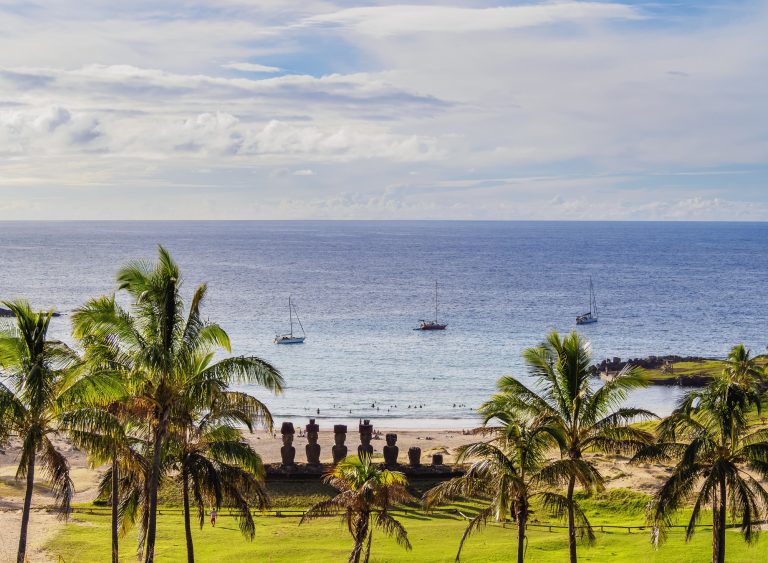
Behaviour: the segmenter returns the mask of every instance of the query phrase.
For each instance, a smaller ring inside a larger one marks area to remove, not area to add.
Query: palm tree
[[[176,412],[191,404],[210,405],[217,394],[227,390],[234,382],[258,384],[276,393],[282,392],[283,380],[278,369],[258,357],[229,357],[214,363],[212,359],[217,350],[231,351],[230,339],[220,325],[203,320],[200,311],[207,289],[204,284],[195,289],[188,313],[184,316],[184,304],[180,294],[181,280],[179,268],[165,249],[159,246],[159,261],[155,265],[140,261],[129,264],[118,271],[118,289],[127,291],[133,302],[130,312],[118,305],[114,296],[93,299],[72,315],[75,337],[93,336],[111,339],[129,361],[130,371],[129,387],[131,396],[150,410],[151,459],[146,487],[148,505],[146,510],[145,559],[147,563],[154,561],[156,530],[157,492],[163,468],[163,453]],[[255,409],[254,416],[260,415],[260,404],[248,406]],[[201,358],[205,361],[205,369],[200,369]]]
[[[142,423],[149,415],[143,407],[131,398],[124,383],[129,377],[128,358],[121,357],[121,352],[109,338],[89,335],[79,338],[83,349],[81,369],[86,370],[94,376],[100,375],[114,378],[120,394],[112,399],[98,396],[92,404],[84,404],[79,408],[66,413],[62,420],[62,427],[75,445],[87,452],[90,465],[95,468],[109,462],[110,467],[100,485],[100,494],[109,496],[111,507],[112,562],[117,563],[119,558],[119,544],[121,489],[120,485],[121,475],[131,473],[138,475],[145,473],[146,460],[140,451],[146,449],[145,427]]]
[[[187,558],[190,563],[195,562],[190,520],[190,488],[197,508],[200,528],[204,525],[205,508],[208,503],[219,510],[223,503],[235,509],[242,533],[249,541],[255,536],[255,525],[251,512],[252,504],[262,510],[268,507],[269,500],[263,485],[265,473],[261,458],[247,442],[242,439],[241,432],[230,423],[236,421],[246,425],[251,432],[254,420],[252,405],[257,399],[244,393],[226,392],[218,396],[209,410],[196,423],[189,418],[185,424],[172,426],[170,448],[181,485],[183,497]],[[267,429],[272,429],[272,420],[269,416]],[[263,406],[263,411],[269,415],[269,411]]]
[[[143,436],[145,427],[135,423],[139,413],[130,412],[131,405],[124,400],[111,402],[105,405],[85,406],[67,413],[62,420],[62,427],[74,444],[88,453],[89,464],[94,468],[109,462],[110,466],[100,484],[100,495],[110,497],[111,515],[112,563],[119,563],[119,550],[121,490],[131,488],[121,487],[121,478],[129,483],[133,483],[146,472],[146,460],[141,451],[146,449],[146,440]]]
[[[765,378],[764,368],[751,356],[751,351],[742,344],[738,344],[733,347],[726,358],[724,367],[723,378],[733,384],[737,385],[749,393],[753,394],[757,392],[761,384]],[[759,409],[759,400],[757,404]]]
[[[579,513],[573,498],[577,481],[589,492],[602,489],[604,481],[599,471],[590,464],[583,461],[584,452],[633,453],[653,439],[652,435],[629,425],[633,420],[654,417],[653,413],[642,409],[621,407],[629,391],[646,385],[647,381],[637,369],[627,366],[601,387],[594,389],[589,380],[592,361],[590,344],[574,331],[562,338],[553,330],[540,345],[524,350],[523,357],[530,374],[536,378],[536,390],[529,388],[513,377],[505,376],[497,382],[498,393],[483,407],[489,412],[508,412],[524,416],[541,418],[543,423],[555,429],[560,436],[561,457],[575,463],[570,464],[566,496],[560,503],[553,496],[550,507],[553,511],[567,516],[569,531],[569,555],[571,563],[577,562],[577,518],[583,523],[579,528],[591,544],[594,537],[586,517]]]
[[[49,437],[59,431],[61,416],[69,409],[98,395],[109,396],[115,388],[107,379],[92,378],[87,373],[74,369],[78,359],[76,354],[62,342],[46,339],[52,312],[33,312],[26,301],[19,300],[2,303],[14,313],[15,323],[0,330],[0,367],[4,368],[5,382],[0,383],[0,417],[9,432],[22,440],[21,458],[16,475],[17,479],[26,478],[26,485],[17,558],[18,563],[24,563],[31,504],[36,469],[39,462],[44,475],[51,484],[58,505],[64,515],[68,515],[74,490],[67,460],[56,448]]]
[[[392,517],[389,512],[393,505],[415,500],[406,489],[407,479],[402,473],[379,468],[367,454],[362,456],[350,456],[341,461],[324,476],[323,481],[340,491],[335,497],[318,503],[309,509],[301,519],[300,524],[317,517],[337,515],[341,515],[353,539],[354,544],[348,563],[359,563],[364,551],[363,563],[369,561],[374,526],[380,528],[387,536],[394,537],[398,544],[409,550],[413,549],[403,525]]]
[[[488,503],[468,524],[459,544],[456,560],[459,561],[464,542],[476,530],[487,523],[489,518],[503,522],[510,516],[517,523],[518,533],[517,562],[523,563],[525,550],[525,532],[532,501],[539,500],[546,506],[557,507],[565,505],[565,498],[552,491],[552,487],[566,482],[571,474],[575,474],[586,487],[592,482],[591,467],[582,460],[561,459],[552,461],[547,459],[546,455],[550,449],[558,446],[561,437],[555,428],[548,426],[539,418],[521,418],[507,412],[492,412],[488,403],[488,408],[482,407],[487,422],[493,419],[500,422],[500,426],[483,428],[482,432],[492,434],[492,439],[461,446],[458,450],[457,462],[462,463],[468,460],[475,460],[464,475],[439,484],[426,493],[424,498],[427,509],[454,498],[463,497],[487,499]],[[581,522],[587,522],[577,505],[574,512]]]
[[[658,443],[646,447],[635,456],[634,461],[678,461],[669,478],[655,495],[649,518],[653,526],[652,541],[656,547],[663,543],[673,516],[679,509],[694,500],[693,510],[686,531],[686,541],[692,537],[702,509],[711,503],[713,510],[713,563],[725,562],[726,512],[729,508],[734,517],[741,516],[740,530],[747,543],[756,540],[755,531],[768,506],[768,492],[752,474],[768,480],[768,430],[751,428],[748,422],[748,414],[752,407],[759,410],[761,396],[757,391],[754,365],[749,359],[749,353],[742,345],[732,348],[724,372],[704,389],[687,393],[673,413],[661,422],[658,428]]]

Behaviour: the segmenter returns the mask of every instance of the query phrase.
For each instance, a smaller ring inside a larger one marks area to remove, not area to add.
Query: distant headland
[[[0,317],[13,317],[14,315],[12,311],[4,308],[0,307]],[[61,313],[57,312],[53,312],[52,315],[54,317],[60,317]]]

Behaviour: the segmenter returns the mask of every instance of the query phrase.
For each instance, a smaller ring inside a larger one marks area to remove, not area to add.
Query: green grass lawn
[[[661,369],[647,369],[643,371],[651,381],[661,382],[667,380],[694,378],[710,379],[722,373],[725,366],[725,362],[721,360],[701,360],[699,361],[687,361],[673,362],[671,372],[665,372]],[[760,366],[768,366],[768,356],[763,355],[755,356],[756,363]]]
[[[272,561],[277,562],[336,562],[345,560],[352,546],[348,533],[336,518],[319,519],[300,526],[296,517],[257,516],[256,539],[252,542],[245,541],[240,534],[236,521],[222,509],[216,529],[207,524],[202,530],[195,526],[194,537],[197,560],[204,562]],[[702,527],[690,543],[685,543],[682,530],[672,530],[668,542],[657,552],[649,544],[649,531],[606,530],[598,533],[597,545],[580,547],[580,560],[640,563],[667,562],[701,562],[711,559],[711,529]],[[420,514],[397,516],[407,528],[413,547],[413,552],[407,552],[379,533],[374,538],[371,560],[381,562],[450,562],[454,560],[460,538],[466,524],[460,517],[447,514],[424,515]],[[47,546],[59,562],[108,561],[110,554],[109,513],[102,508],[102,514],[76,513],[64,529]],[[597,498],[580,500],[594,525],[643,525],[643,509],[648,497],[628,490],[613,490]],[[503,562],[513,560],[516,552],[516,528],[490,525],[467,541],[461,560],[469,562]],[[158,522],[157,560],[166,562],[185,560],[183,522],[178,506],[162,510]],[[561,562],[567,559],[567,537],[564,529],[549,530],[532,526],[528,531],[527,560],[537,562]],[[746,545],[735,530],[729,530],[727,560],[731,562],[768,561],[768,536],[752,546]],[[122,540],[121,561],[135,562],[135,531]],[[465,513],[472,513],[474,507],[470,502],[457,505]]]
[[[700,361],[672,362],[672,371],[667,373],[659,369],[647,369],[643,371],[651,381],[657,381],[683,379],[694,377],[711,378],[721,373],[724,367],[724,362],[717,360],[704,360]]]

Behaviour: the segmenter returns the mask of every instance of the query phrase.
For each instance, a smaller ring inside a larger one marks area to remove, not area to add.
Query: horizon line
[[[243,223],[254,222],[330,222],[367,223],[379,222],[424,223],[438,223],[442,222],[467,223],[732,223],[755,224],[768,223],[768,219],[751,219],[747,220],[735,219],[457,219],[453,218],[439,219],[395,219],[391,218],[369,219],[329,218],[275,219],[161,219],[154,218],[138,219],[28,219],[0,218],[0,224],[5,223],[126,223],[134,222],[165,223],[173,222],[178,223],[188,222],[209,223],[239,222]]]

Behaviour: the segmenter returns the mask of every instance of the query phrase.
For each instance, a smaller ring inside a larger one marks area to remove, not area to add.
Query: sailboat
[[[445,330],[448,324],[443,324],[438,322],[438,286],[436,280],[435,285],[435,316],[434,321],[420,320],[420,326],[414,330],[428,331],[429,330]]]
[[[589,281],[590,305],[589,311],[576,317],[576,321],[577,325],[590,324],[598,322],[598,314],[595,295],[591,275]]]
[[[288,301],[289,309],[290,334],[276,335],[274,342],[277,344],[299,344],[304,343],[306,336],[298,314],[291,300],[291,296],[290,295]],[[294,313],[301,329],[302,335],[300,336],[293,334],[293,317]]]

